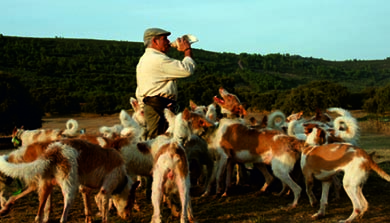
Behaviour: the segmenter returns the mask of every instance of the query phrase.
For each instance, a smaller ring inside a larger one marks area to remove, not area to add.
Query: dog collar
[[[21,142],[16,135],[15,137],[13,137],[11,141],[14,145],[16,147],[18,147],[21,143]]]

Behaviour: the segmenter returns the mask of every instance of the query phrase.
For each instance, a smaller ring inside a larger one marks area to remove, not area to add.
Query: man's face
[[[170,42],[167,37],[166,35],[160,35],[162,36],[158,36],[154,37],[154,40],[155,48],[164,53],[168,52],[168,51],[170,47]]]

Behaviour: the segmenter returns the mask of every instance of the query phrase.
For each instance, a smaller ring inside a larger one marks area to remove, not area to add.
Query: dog
[[[176,122],[174,117],[176,117],[168,108],[163,112],[169,124],[166,134],[150,140],[144,141],[139,140],[139,138],[135,137],[139,133],[135,133],[132,137],[120,137],[114,140],[106,139],[99,144],[105,147],[111,147],[117,149],[122,155],[124,157],[128,174],[133,177],[137,175],[142,176],[153,176],[154,167],[156,154],[158,153],[159,149],[158,145],[163,142],[166,142],[168,139],[173,138],[177,141],[181,141],[183,138],[187,142],[190,137],[193,133],[200,134],[205,131],[204,129],[213,124],[199,114],[191,112],[186,108],[182,113],[189,119],[184,122],[180,120]],[[184,127],[179,124],[183,123]]]
[[[152,197],[153,213],[151,222],[161,222],[161,204],[163,196],[165,196],[169,202],[173,200],[173,196],[178,194],[181,202],[181,209],[180,222],[183,223],[189,221],[194,223],[194,217],[192,211],[190,195],[190,180],[189,165],[184,145],[188,141],[189,141],[193,133],[196,134],[190,126],[192,117],[191,116],[200,114],[192,113],[186,108],[183,112],[175,116],[169,109],[165,109],[164,114],[169,124],[168,132],[172,133],[171,136],[161,135],[155,138],[151,144],[151,147],[154,154],[152,193]],[[202,126],[208,123],[201,121]],[[202,120],[202,116],[197,117]]]
[[[206,186],[205,192],[201,195],[202,197],[207,196],[211,193],[211,186],[216,180],[218,186],[219,178],[217,180],[217,174],[219,170],[216,162],[220,159],[220,155],[215,148],[214,142],[216,135],[217,130],[220,125],[220,122],[224,120],[229,120],[237,122],[245,123],[245,121],[242,117],[246,116],[247,112],[236,95],[230,93],[225,89],[222,86],[219,90],[219,94],[224,96],[221,99],[216,96],[213,97],[213,103],[207,107],[206,118],[214,123],[214,125],[208,128],[205,133],[200,136],[207,142],[208,146],[209,153],[211,157],[214,161],[214,166],[212,174]],[[216,104],[221,108],[222,119],[218,119],[217,117]],[[244,165],[239,163],[238,168],[238,174],[240,171],[240,169],[244,169],[246,167],[239,165]],[[237,177],[237,182],[240,183],[240,177]]]
[[[266,165],[270,165],[275,176],[279,178],[282,182],[283,186],[288,185],[292,190],[294,194],[294,200],[290,207],[296,207],[302,188],[292,180],[289,174],[292,170],[296,162],[300,156],[301,150],[305,142],[286,135],[283,132],[275,130],[258,130],[250,128],[241,121],[225,119],[221,119],[219,126],[215,135],[214,144],[214,148],[219,155],[219,159],[217,160],[218,170],[216,178],[217,182],[217,194],[221,189],[219,180],[226,168],[226,186],[225,191],[221,196],[227,196],[227,192],[230,185],[232,166],[235,162],[242,163],[253,163],[264,175],[266,182],[259,192],[263,192],[273,180],[273,176],[267,170]],[[240,102],[237,97],[220,90],[220,94],[223,99],[222,101],[230,100],[229,103],[236,104]],[[219,103],[219,105],[224,105],[228,103]]]
[[[65,139],[55,142],[34,143],[28,146],[24,146],[9,154],[0,157],[0,171],[12,177],[23,178],[31,190],[38,188],[39,196],[39,206],[36,218],[36,222],[48,222],[50,208],[46,203],[50,195],[54,185],[58,184],[61,188],[64,198],[64,207],[60,222],[66,222],[69,209],[79,186],[84,199],[86,218],[86,222],[92,222],[92,215],[88,195],[92,189],[100,189],[97,196],[99,201],[98,205],[103,210],[102,217],[102,222],[107,222],[108,210],[108,200],[112,197],[119,216],[124,219],[128,219],[131,215],[132,206],[134,203],[135,189],[138,185],[131,180],[127,175],[123,159],[120,153],[113,149],[104,149],[99,146],[80,139]],[[7,202],[9,206],[13,204]]]
[[[78,123],[77,121],[73,119],[69,119],[66,124],[66,129],[63,130],[59,129],[46,129],[28,130],[24,130],[24,129],[23,125],[19,130],[16,126],[13,130],[12,135],[12,143],[13,143],[15,147],[22,145],[24,146],[29,145],[36,142],[44,142],[50,140],[58,140],[64,137],[70,137],[74,136],[78,134]]]
[[[29,130],[25,130],[23,126],[20,128],[15,127],[12,132],[12,142],[15,147],[23,146],[27,146],[34,143],[39,142],[43,142],[53,140],[58,140],[67,137],[72,137],[77,136],[78,132],[78,126],[79,126],[77,121],[73,119],[69,119],[66,123],[66,129],[60,130],[62,129],[43,129]],[[9,209],[6,204],[7,199],[4,197],[4,193],[8,185],[12,183],[13,178],[6,176],[2,173],[0,173],[1,177],[0,178],[0,202],[2,211],[0,211],[0,215],[8,213]],[[16,200],[25,195],[25,192],[20,195],[12,196],[12,201]],[[27,191],[27,195],[30,191]]]
[[[103,126],[99,128],[99,133],[103,136],[107,138],[114,138],[120,136],[122,132],[125,128],[134,128],[141,129],[137,121],[134,120],[126,111],[127,110],[122,109],[119,115],[120,124],[116,124],[112,126]],[[140,138],[142,133],[143,132],[140,132]]]
[[[329,108],[328,111],[336,112],[341,115],[334,119],[333,127],[328,127],[330,126],[321,122],[315,122],[309,121],[301,125],[308,129],[317,128],[323,130],[324,138],[324,142],[321,144],[330,143],[338,143],[336,142],[345,143],[349,143],[357,147],[360,135],[360,129],[357,121],[347,110],[340,108]]]
[[[319,211],[311,217],[315,219],[325,216],[325,210],[328,203],[328,194],[332,179],[339,171],[344,172],[343,182],[343,186],[348,196],[351,200],[353,207],[353,212],[347,219],[338,222],[351,222],[357,217],[362,217],[368,208],[368,203],[364,196],[362,191],[363,185],[368,178],[371,170],[375,171],[380,177],[390,182],[390,176],[384,171],[372,160],[371,156],[362,149],[356,146],[346,143],[335,143],[331,144],[326,144],[315,146],[308,146],[302,151],[301,166],[305,178],[306,186],[306,191],[312,207],[317,201],[312,191],[314,177],[322,182],[322,193]],[[314,127],[308,135],[307,140],[307,144],[320,144],[326,141],[324,130]]]
[[[132,115],[132,119],[141,127],[142,131],[141,132],[141,136],[144,137],[140,139],[143,140],[145,140],[144,134],[146,127],[146,122],[143,109],[139,104],[138,100],[132,97],[130,97],[130,103],[134,111]]]

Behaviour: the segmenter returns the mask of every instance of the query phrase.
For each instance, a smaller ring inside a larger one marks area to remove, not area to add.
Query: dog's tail
[[[299,120],[293,120],[289,122],[287,130],[287,135],[294,137],[300,140],[304,140],[305,141],[307,137],[306,136],[304,132],[305,131],[301,121]]]
[[[330,107],[332,108],[328,108],[327,111],[328,112],[334,112],[342,116],[352,117],[351,113],[348,111],[342,108],[336,107]]]
[[[4,174],[13,178],[18,178],[23,179],[27,182],[32,181],[36,176],[41,175],[49,168],[51,164],[63,161],[66,159],[71,166],[77,166],[77,158],[78,152],[70,147],[71,146],[64,145],[59,142],[55,142],[47,146],[47,149],[43,152],[34,160],[30,162],[16,163],[8,162],[9,155],[0,156],[0,171],[4,173]]]
[[[121,130],[120,135],[126,137],[134,135],[135,137],[140,138],[142,133],[140,125],[124,110],[121,110],[120,115],[120,119],[121,123],[124,128]]]
[[[122,109],[119,116],[121,123],[124,127],[126,127],[137,126],[138,124],[126,111]]]
[[[360,134],[360,129],[357,121],[354,117],[350,116],[338,116],[334,121],[334,127],[338,133],[340,138],[341,138],[347,142],[351,143],[355,145],[356,145],[358,140],[359,140]]]
[[[30,181],[36,176],[43,173],[48,167],[50,163],[50,160],[46,158],[42,157],[39,158],[31,162],[27,163],[12,163],[8,162],[8,155],[2,155],[4,156],[0,156],[0,171],[6,175],[11,177],[14,178],[18,178],[23,179],[28,182]]]
[[[73,119],[69,119],[66,124],[66,128],[63,133],[63,135],[69,136],[73,136],[77,135],[79,126],[77,121]]]
[[[370,168],[374,171],[382,178],[389,182],[390,182],[390,175],[385,172],[377,163],[373,161],[369,155],[367,155],[369,160],[370,166]]]
[[[284,113],[278,110],[270,114],[269,114],[268,118],[267,127],[272,129],[281,130],[282,127],[285,123],[286,117]]]

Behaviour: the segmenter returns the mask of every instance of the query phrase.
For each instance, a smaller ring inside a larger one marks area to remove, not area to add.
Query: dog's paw
[[[325,216],[324,215],[324,214],[320,212],[317,213],[311,216],[312,221],[313,220],[317,220]]]

